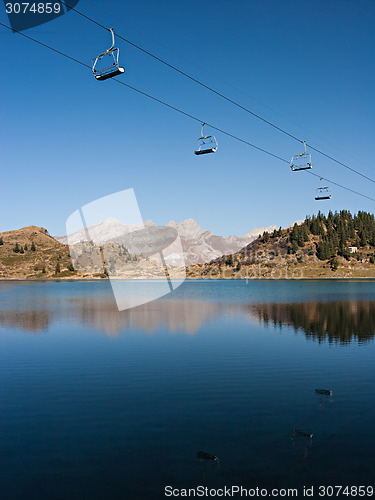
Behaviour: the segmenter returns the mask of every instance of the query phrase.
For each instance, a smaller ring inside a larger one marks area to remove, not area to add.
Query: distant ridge
[[[224,237],[215,235],[210,231],[204,230],[194,219],[190,218],[180,222],[170,221],[165,225],[176,229],[180,237],[185,257],[186,265],[199,264],[203,264],[208,262],[223,255],[228,255],[238,251],[242,248],[250,243],[265,231],[272,231],[278,228],[274,225],[267,227],[262,227],[254,228],[243,236],[237,236],[231,235]],[[87,230],[89,233],[90,237],[95,243],[103,240],[103,238],[112,239],[135,230],[141,227],[137,225],[133,226],[126,226],[113,217],[96,224],[69,235],[69,243],[76,243],[87,238]],[[55,239],[61,243],[68,244],[68,236],[56,236]],[[143,226],[148,227],[156,226],[152,220],[146,220]],[[168,255],[168,249],[166,249],[166,255]]]

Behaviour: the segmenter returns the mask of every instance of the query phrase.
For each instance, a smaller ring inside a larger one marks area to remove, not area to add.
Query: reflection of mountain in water
[[[214,318],[219,311],[221,305],[208,302],[167,300],[153,301],[144,305],[136,307],[119,312],[117,308],[112,301],[105,302],[86,298],[74,299],[74,308],[76,316],[84,326],[91,326],[101,330],[110,335],[115,335],[125,330],[141,330],[152,333],[159,328],[165,328],[170,332],[184,331],[186,333],[192,334],[196,333],[202,323],[209,321]]]
[[[32,332],[42,331],[48,328],[50,321],[50,315],[48,310],[42,310],[38,309],[34,310],[16,310],[12,309],[10,310],[4,310],[0,311],[0,326],[4,326],[8,327],[19,328]]]
[[[303,330],[308,338],[321,342],[326,341],[344,344],[353,341],[364,343],[373,339],[375,335],[375,302],[367,301],[316,302],[288,303],[264,303],[256,304],[228,302],[224,303],[193,300],[156,300],[143,305],[119,312],[113,300],[109,300],[102,297],[78,297],[61,300],[52,300],[39,303],[32,309],[23,309],[22,303],[0,310],[0,326],[19,328],[32,332],[45,331],[54,323],[92,328],[112,336],[131,330],[153,333],[161,327],[172,333],[179,332],[194,334],[207,322],[218,321],[220,317],[233,314],[234,317],[243,317],[268,325],[292,327],[295,331]]]
[[[211,321],[220,314],[220,304],[210,302],[165,300],[154,301],[147,304],[120,312],[112,300],[105,300],[93,297],[81,297],[59,302],[54,302],[50,307],[48,303],[38,305],[32,310],[23,310],[22,307],[0,310],[0,326],[19,328],[34,332],[46,330],[53,322],[57,322],[95,328],[112,336],[126,330],[140,330],[152,333],[159,328],[165,328],[171,333],[181,331],[190,334],[196,333],[202,324]]]
[[[348,343],[354,340],[363,343],[371,341],[375,335],[375,302],[365,301],[334,301],[336,302],[269,303],[248,305],[248,309],[252,317],[256,317],[263,323],[281,327],[285,325],[293,327],[295,330],[302,329],[308,338],[322,342],[327,340],[331,343]]]

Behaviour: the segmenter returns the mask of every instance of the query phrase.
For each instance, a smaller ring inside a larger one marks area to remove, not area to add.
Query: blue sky
[[[193,217],[205,228],[221,235],[244,234],[256,226],[285,225],[321,210],[374,211],[374,203],[333,186],[333,199],[329,202],[315,202],[314,197],[318,179],[303,172],[292,173],[288,165],[214,131],[220,146],[216,154],[197,157],[193,154],[200,131],[200,124],[111,81],[98,82],[88,70],[0,26],[1,50],[1,199],[0,232],[33,224],[45,227],[54,235],[64,234],[67,216],[83,205],[120,190],[134,188],[143,219],[150,218],[159,224]],[[180,68],[292,133],[371,177],[375,177],[373,162],[375,61],[373,55],[375,36],[373,28],[375,5],[372,0],[313,0],[191,1],[187,2],[144,0],[134,2],[115,0],[80,0],[76,8]],[[122,41],[117,39],[121,63],[126,70],[123,81],[195,116],[287,159],[301,151],[301,145],[186,79]],[[29,35],[87,63],[110,45],[109,33],[71,12],[47,24],[25,31]],[[374,184],[353,174],[318,154],[312,153],[313,171],[370,196],[374,196]],[[2,7],[0,21],[9,24]]]

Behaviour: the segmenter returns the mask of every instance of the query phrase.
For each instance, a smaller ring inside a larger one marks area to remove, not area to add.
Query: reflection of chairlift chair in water
[[[206,123],[202,123],[201,132],[201,136],[198,140],[198,149],[193,152],[197,155],[212,153],[216,152],[218,148],[218,143],[215,137],[213,136],[204,136],[203,133],[203,128],[205,124]]]
[[[300,430],[294,429],[291,434],[292,438],[298,437],[303,438],[305,438],[312,439],[313,435],[311,432],[308,432]]]
[[[319,406],[320,412],[321,414],[323,410],[323,406],[330,403],[331,402],[331,398],[333,395],[332,391],[327,389],[317,389],[316,388],[315,393],[319,401]]]
[[[312,442],[313,434],[310,432],[294,429],[291,434],[291,438],[292,444],[293,446],[297,446],[297,442],[303,451],[303,457],[302,459],[304,463],[307,460],[309,452],[309,450],[312,446]]]
[[[332,195],[331,191],[330,191],[329,187],[327,187],[321,186],[321,182],[323,179],[321,176],[320,181],[320,186],[317,188],[316,193],[315,200],[327,200],[331,199]]]
[[[119,65],[118,61],[119,57],[119,49],[114,47],[115,42],[114,37],[114,33],[113,28],[109,29],[112,36],[112,46],[103,53],[96,57],[92,69],[94,75],[97,80],[102,81],[119,75],[124,73],[125,69]],[[112,64],[98,69],[97,66],[98,61],[105,59],[107,62],[109,57],[111,62],[113,60]]]
[[[200,451],[198,451],[196,455],[197,458],[199,459],[215,461],[219,461],[218,457],[212,454],[206,452]]]
[[[315,392],[317,395],[332,396],[333,394],[331,390],[323,389],[316,389]]]
[[[306,145],[305,141],[303,141],[304,147],[304,152],[300,154],[293,156],[290,163],[290,168],[291,166],[292,171],[297,171],[311,169],[312,167],[311,159],[311,155],[310,154],[306,152]]]
[[[212,480],[212,474],[216,475],[219,469],[219,458],[213,454],[202,451],[198,451],[196,454],[196,458],[203,464],[203,478],[205,482],[211,477]]]

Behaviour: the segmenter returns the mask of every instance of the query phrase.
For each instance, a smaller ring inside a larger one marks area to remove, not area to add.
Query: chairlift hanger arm
[[[203,131],[203,129],[205,124],[203,121],[201,128],[201,137],[204,138]]]
[[[306,142],[304,141],[302,141],[304,145],[304,152],[301,153],[297,155],[294,156],[296,157],[301,157],[306,156],[308,155],[306,149]],[[310,156],[311,158],[311,155]]]
[[[111,32],[112,38],[112,44],[110,48],[108,49],[107,49],[106,53],[110,53],[113,49],[115,44],[114,32],[114,28],[110,28],[109,31]],[[305,147],[306,149],[306,146]]]
[[[118,48],[114,48],[115,43],[114,32],[114,28],[111,28],[107,31],[110,31],[112,35],[112,44],[110,48],[108,49],[103,53],[98,56],[98,59],[100,59],[104,56],[106,55],[110,55],[117,51],[117,60],[118,58],[119,50]]]

